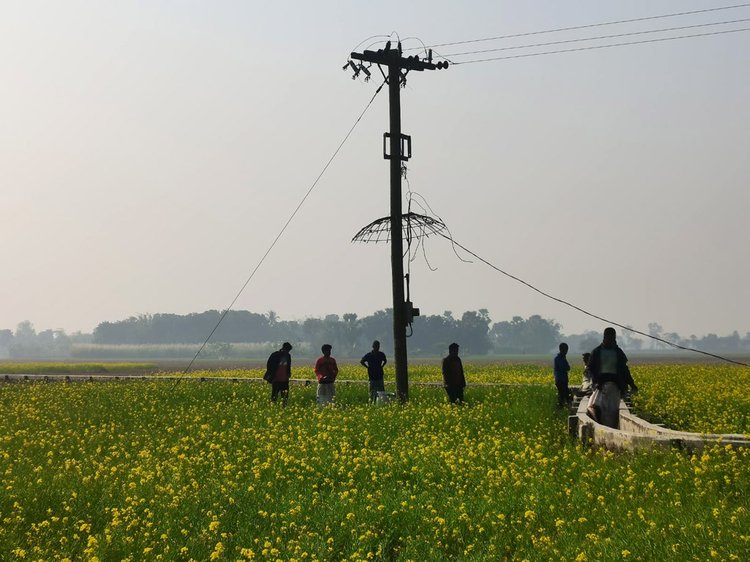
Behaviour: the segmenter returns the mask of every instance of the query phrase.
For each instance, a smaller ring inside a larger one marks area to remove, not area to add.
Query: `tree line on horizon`
[[[154,357],[182,357],[195,353],[222,316],[222,311],[210,310],[183,315],[163,313],[132,316],[124,320],[100,322],[91,334],[67,334],[62,330],[44,330],[37,333],[30,321],[21,322],[15,332],[8,329],[0,330],[0,358],[99,358],[127,356]],[[275,349],[282,341],[291,341],[300,353],[315,354],[323,343],[331,343],[338,357],[359,357],[369,350],[373,340],[378,339],[386,353],[393,349],[391,308],[362,317],[352,313],[299,320],[282,320],[273,310],[263,314],[240,310],[228,312],[214,334],[204,353],[205,357],[223,358],[253,356]],[[512,354],[517,355],[554,353],[560,341],[567,341],[572,352],[589,351],[601,342],[601,331],[589,331],[579,334],[562,335],[560,323],[539,315],[494,322],[486,309],[464,312],[459,318],[450,311],[440,314],[415,317],[408,342],[410,356],[442,356],[451,342],[458,342],[464,355]],[[667,332],[657,323],[650,323],[649,334],[676,344],[717,353],[750,352],[750,333],[742,337],[735,331],[727,336],[709,335],[685,338],[674,332]],[[665,351],[673,348],[655,340],[644,341],[623,330],[618,330],[618,340],[623,348],[630,351]]]

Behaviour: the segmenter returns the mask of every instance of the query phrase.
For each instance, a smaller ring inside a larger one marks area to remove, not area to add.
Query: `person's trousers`
[[[558,405],[563,406],[567,405],[569,400],[569,396],[568,377],[555,377],[555,383],[558,394]]]
[[[335,396],[335,383],[319,383],[317,390],[317,403],[320,407],[328,404],[332,404]]]
[[[276,403],[279,393],[282,397],[282,402],[285,406],[288,399],[289,385],[289,381],[279,382],[274,381],[272,384],[272,388],[271,401]]]
[[[384,382],[383,378],[378,380],[369,380],[369,386],[370,398],[371,402],[375,402],[377,398],[377,394],[380,390],[381,392],[385,391]]]
[[[454,403],[460,403],[464,401],[464,391],[463,387],[459,386],[449,386],[451,385],[445,387],[448,397],[449,402]]]

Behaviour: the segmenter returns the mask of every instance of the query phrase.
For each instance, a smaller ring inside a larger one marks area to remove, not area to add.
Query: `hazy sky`
[[[730,5],[710,0],[570,0],[445,2],[223,1],[147,2],[8,1],[0,5],[0,329],[28,319],[39,329],[92,330],[98,322],[157,312],[187,313],[227,307],[380,83],[355,81],[341,69],[355,45],[375,34],[419,38],[428,45]],[[413,159],[407,163],[411,186],[449,226],[456,240],[495,265],[599,315],[645,330],[654,321],[683,335],[750,331],[750,268],[747,219],[750,208],[750,31],[669,42],[455,66],[443,71],[411,73],[402,95],[403,131],[413,136]],[[382,133],[388,129],[388,97],[383,90],[234,308],[277,312],[284,320],[351,312],[363,315],[391,306],[389,247],[350,243],[358,228],[389,213],[389,168],[382,156]],[[495,321],[537,313],[560,322],[567,334],[604,325],[541,296],[478,263],[459,262],[446,240],[430,238],[425,247],[432,272],[421,255],[411,264],[412,299],[425,315],[487,308]],[[749,18],[750,7],[678,18],[439,48],[442,54]],[[593,45],[750,26],[750,21],[736,24],[598,41]],[[463,60],[534,50],[454,57]],[[583,43],[535,49],[573,48]]]

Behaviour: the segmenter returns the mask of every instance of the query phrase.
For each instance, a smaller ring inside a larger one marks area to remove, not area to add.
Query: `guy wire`
[[[230,304],[223,312],[219,319],[181,376],[175,381],[175,387],[180,381],[187,374],[199,355],[233,306],[275,246],[304,203],[347,141],[385,84],[385,80],[377,89],[331,156],[324,166],[321,171],[305,194],[267,250],[240,289]]]
[[[731,363],[743,366],[750,367],[750,364],[730,359],[719,355],[704,351],[679,345],[669,341],[635,329],[597,315],[592,313],[569,302],[551,295],[541,290],[529,283],[497,267],[443,233],[438,234],[451,241],[451,243],[457,246],[498,272],[530,288],[540,294],[550,299],[574,309],[586,315],[612,325],[618,326],[623,329],[663,343],[675,348],[687,351],[698,353]]]

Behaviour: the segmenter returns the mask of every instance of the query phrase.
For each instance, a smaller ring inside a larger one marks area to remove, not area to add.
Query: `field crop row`
[[[631,369],[640,390],[634,397],[634,406],[644,414],[664,422],[673,429],[706,433],[750,433],[750,372],[747,367],[728,365],[702,364],[668,365],[664,364],[635,365]],[[536,365],[485,365],[465,364],[467,384],[489,383],[554,386],[551,367]],[[414,382],[438,382],[442,380],[440,365],[413,365],[409,367],[409,381]],[[217,376],[262,378],[264,369],[235,369],[219,371],[196,371],[189,373],[186,377]],[[356,364],[341,364],[339,379],[366,381],[366,369]],[[312,367],[305,365],[295,365],[293,377],[316,381]],[[579,385],[582,380],[582,365],[575,365],[570,377],[570,385]],[[387,365],[385,380],[393,382],[395,375],[392,366]]]
[[[5,374],[106,374],[115,373],[115,374],[136,372],[153,371],[157,366],[152,363],[133,363],[111,362],[89,363],[63,362],[22,362],[0,361],[0,373]]]
[[[269,405],[267,386],[258,384],[124,381],[110,383],[0,385],[0,408],[5,422],[0,429],[0,560],[357,560],[380,559],[443,560],[447,558],[557,560],[749,559],[750,551],[750,452],[719,446],[696,455],[673,451],[634,455],[588,450],[567,438],[564,414],[556,412],[551,384],[470,389],[465,407],[447,405],[441,388],[413,387],[409,405],[368,406],[363,386],[339,386],[336,408],[314,407],[314,387],[293,386],[288,408]]]

